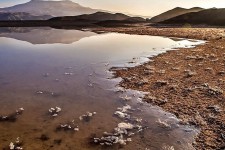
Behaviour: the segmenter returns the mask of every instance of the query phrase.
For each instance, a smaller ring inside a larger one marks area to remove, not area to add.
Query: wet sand
[[[145,96],[145,101],[161,107],[165,110],[174,114],[180,119],[180,124],[187,124],[192,125],[200,129],[200,132],[196,138],[196,141],[192,144],[195,148],[200,150],[205,149],[225,149],[225,92],[224,94],[225,86],[225,37],[225,29],[207,28],[163,28],[141,27],[133,27],[131,28],[109,28],[93,29],[97,31],[112,32],[126,33],[130,34],[151,35],[196,39],[207,40],[206,44],[189,49],[184,48],[166,52],[155,57],[150,58],[151,61],[137,67],[132,68],[128,68],[117,70],[116,68],[115,77],[123,77],[123,81],[119,84],[123,87],[150,93]]]

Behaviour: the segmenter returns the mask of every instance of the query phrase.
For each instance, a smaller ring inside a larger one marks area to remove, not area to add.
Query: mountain
[[[56,17],[49,20],[54,21],[76,21],[80,20],[85,21],[96,21],[94,22],[109,20],[124,20],[130,18],[130,17],[121,13],[112,14],[112,13],[101,12],[97,12],[92,14],[87,14],[76,16],[72,16]]]
[[[213,8],[214,9],[207,9],[199,12],[195,12],[182,15],[178,16],[162,22],[162,23],[169,24],[187,24],[185,23],[194,24],[201,24],[210,25],[221,26],[225,26],[225,8],[221,9],[217,9]]]
[[[26,3],[13,6],[12,7],[0,8],[0,12],[24,12],[39,16],[42,15],[61,16],[74,16],[84,14],[90,14],[96,12],[100,10],[90,8],[88,7],[84,7],[80,5],[69,0],[57,1],[52,1],[36,0],[32,0]]]
[[[157,22],[161,22],[165,20],[167,20],[171,18],[173,18],[180,15],[186,14],[192,12],[198,12],[204,9],[202,8],[196,7],[188,9],[177,7],[173,9],[163,13],[150,19],[150,22],[157,23]]]
[[[7,20],[46,20],[52,18],[52,16],[48,15],[37,16],[29,14],[30,13],[21,12],[17,12],[13,13],[12,11],[12,13],[8,12],[0,12],[0,18],[1,22],[3,19],[4,21]]]

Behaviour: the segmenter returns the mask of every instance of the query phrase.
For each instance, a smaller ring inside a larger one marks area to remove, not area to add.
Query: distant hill
[[[194,24],[201,24],[210,25],[221,26],[225,26],[225,8],[221,9],[209,9],[198,12],[195,12],[182,15],[172,18],[162,22],[162,23],[169,24],[187,24],[185,23]]]
[[[94,13],[101,10],[94,9],[87,7],[82,6],[69,0],[58,1],[54,1],[36,0],[32,0],[26,3],[13,6],[12,7],[0,8],[0,12],[24,12],[39,16],[42,15],[61,16],[72,16],[84,14],[89,14]]]
[[[96,21],[94,22],[109,20],[124,20],[129,18],[131,17],[121,13],[111,14],[113,13],[100,12],[95,12],[97,13],[89,14],[82,15],[76,16],[72,16],[56,17],[49,20],[54,21],[74,21],[78,20],[87,21]]]
[[[52,18],[52,16],[48,15],[37,16],[29,14],[30,13],[20,12],[11,13],[9,12],[0,12],[0,21],[5,20],[3,21],[8,20],[46,20]]]
[[[145,22],[147,20],[141,17],[130,17],[126,19],[125,20],[125,21],[132,22]]]
[[[146,19],[139,17],[129,17],[129,18],[122,20],[108,20],[100,21],[94,24],[101,26],[106,27],[126,27],[136,23],[141,23],[146,22]]]
[[[19,21],[21,20],[0,21],[0,27],[36,27],[45,26],[57,28],[62,28],[81,27],[102,26],[130,26],[131,24],[140,23],[146,22],[146,19],[139,17],[131,17],[121,13],[115,13],[115,14],[103,12],[95,12],[97,13],[74,16],[73,16],[53,17],[53,18],[46,20],[27,20]]]
[[[163,13],[150,19],[150,22],[157,23],[157,22],[161,22],[165,20],[167,20],[171,18],[173,18],[180,15],[186,14],[192,12],[198,12],[204,9],[202,8],[196,7],[189,9],[182,8],[178,7],[177,7],[173,9]]]

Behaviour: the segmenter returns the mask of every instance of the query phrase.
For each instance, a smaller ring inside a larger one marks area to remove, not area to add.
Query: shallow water
[[[44,149],[76,149],[80,150],[85,149],[147,149],[155,150],[160,149],[165,149],[173,146],[176,149],[193,149],[191,143],[198,130],[194,128],[178,125],[178,120],[171,114],[165,112],[159,108],[140,102],[138,98],[143,96],[141,92],[128,90],[124,92],[116,92],[120,79],[113,79],[112,72],[108,71],[112,67],[132,67],[148,61],[148,57],[156,55],[178,47],[189,47],[203,42],[197,41],[181,39],[172,39],[163,37],[151,36],[130,35],[115,33],[108,33],[98,34],[88,31],[85,32],[76,30],[62,30],[47,28],[19,28],[3,29],[2,27],[0,35],[0,104],[0,115],[7,115],[14,112],[17,109],[22,107],[26,110],[19,116],[15,122],[0,122],[0,149],[6,147],[18,137],[23,141],[23,148],[35,150]],[[90,144],[90,137],[94,135],[101,137],[104,131],[111,132],[116,127],[118,123],[126,121],[113,115],[117,108],[125,105],[129,104],[133,109],[130,116],[144,119],[138,124],[149,127],[147,129],[132,136],[132,142],[129,142],[123,147],[116,145],[112,147],[107,147]],[[79,126],[79,132],[64,131],[56,132],[56,126],[74,120],[75,124]],[[79,121],[79,117],[87,112],[98,112],[89,122]],[[51,107],[55,107],[59,106],[62,110],[57,117],[52,117],[48,111]],[[160,127],[157,123],[158,119],[168,122],[172,127],[168,129]],[[46,135],[50,138],[44,141],[39,139],[42,134]],[[125,101],[121,98],[127,95],[133,98],[129,101]],[[42,91],[44,94],[37,94],[37,91]],[[53,142],[61,139],[61,143]]]

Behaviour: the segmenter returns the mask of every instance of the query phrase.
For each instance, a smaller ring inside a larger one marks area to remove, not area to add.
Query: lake
[[[16,120],[4,120],[0,121],[0,149],[9,147],[10,142],[15,142],[18,136],[24,149],[41,150],[53,149],[55,150],[62,149],[80,150],[91,149],[123,149],[132,150],[136,149],[145,150],[153,150],[174,148],[175,149],[193,149],[191,144],[198,130],[194,128],[177,124],[180,121],[173,115],[164,111],[158,107],[143,102],[141,99],[144,95],[142,92],[122,89],[118,86],[121,79],[113,77],[113,73],[109,68],[116,67],[125,68],[140,65],[148,61],[151,61],[150,57],[178,48],[189,47],[204,43],[203,41],[172,38],[153,36],[133,35],[114,33],[95,33],[88,30],[63,30],[48,28],[0,28],[0,37],[0,115],[3,117],[24,109],[22,113],[16,116]],[[117,137],[124,140],[122,144],[117,143],[107,147],[103,141],[94,142],[94,138],[106,137],[115,132],[115,128],[122,123],[127,124],[133,127],[127,134],[123,133]],[[170,126],[170,128],[161,127],[162,122],[167,122]]]

